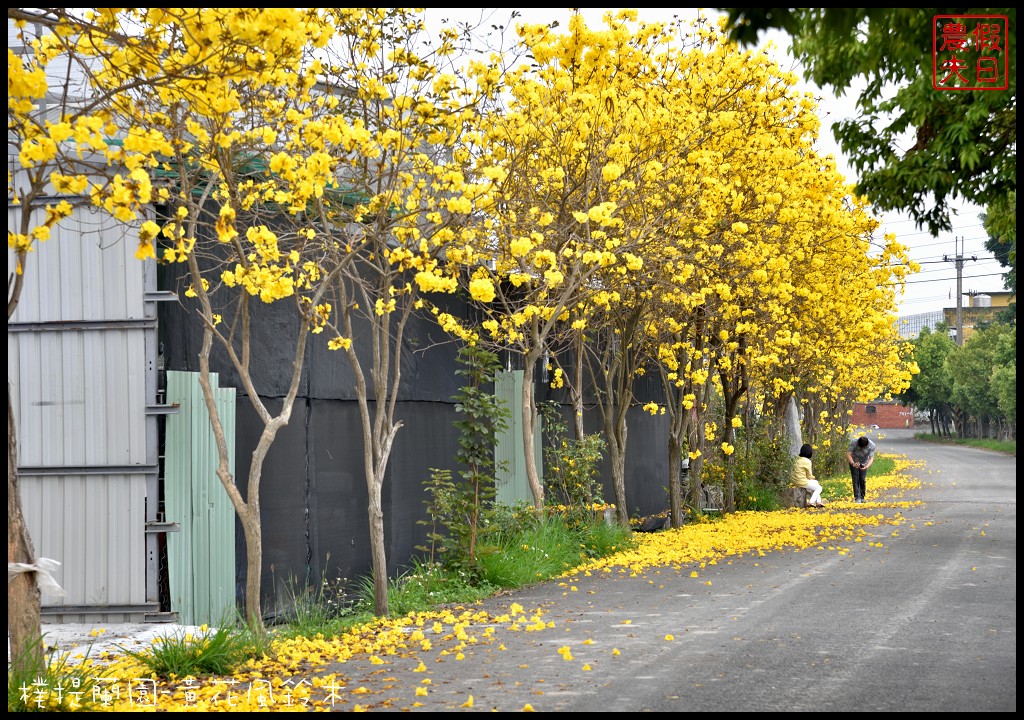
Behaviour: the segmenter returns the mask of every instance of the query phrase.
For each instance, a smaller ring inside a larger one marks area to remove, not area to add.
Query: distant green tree
[[[952,9],[936,8],[718,8],[727,13],[730,36],[742,45],[756,44],[760,32],[771,29],[785,30],[792,38],[793,55],[804,65],[806,78],[841,95],[861,81],[866,83],[857,98],[858,117],[833,123],[833,134],[859,175],[858,188],[880,211],[904,211],[934,233],[951,229],[950,204],[957,197],[988,209],[988,214],[1006,219],[1007,198],[1016,191],[1016,121],[1015,8]],[[1003,51],[1008,62],[1008,90],[946,92],[933,89],[933,16],[962,14],[1005,15],[1008,20]]]
[[[1015,348],[1015,329],[1005,324],[995,323],[983,329],[975,331],[961,347],[956,348],[946,356],[945,366],[952,380],[952,402],[962,410],[966,421],[961,434],[982,437],[992,435],[992,424],[1004,420],[998,405],[998,398],[991,382],[993,371],[1009,358],[1009,342],[1003,338],[1013,332]],[[1011,360],[1015,363],[1015,349]]]
[[[1017,419],[1017,326],[1013,325],[999,340],[995,352],[997,365],[992,369],[992,374],[989,380],[995,400],[995,404],[1007,424],[1008,436],[1016,437]]]
[[[990,380],[992,392],[996,399],[997,406],[1005,421],[1005,436],[1015,438],[1016,408],[1016,341],[1015,324],[1012,324],[999,338],[995,353],[997,365],[993,368]]]
[[[955,349],[955,345],[949,335],[946,323],[939,323],[934,332],[929,328],[924,328],[914,342],[915,356],[920,372],[912,378],[910,388],[900,396],[903,401],[913,405],[917,409],[928,413],[931,424],[931,429],[934,434],[949,434],[950,405],[949,400],[952,393],[952,380],[945,365],[946,357]]]

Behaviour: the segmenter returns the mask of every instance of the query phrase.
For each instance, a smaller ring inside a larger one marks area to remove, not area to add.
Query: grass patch
[[[398,616],[448,605],[476,603],[503,590],[520,587],[555,577],[589,560],[609,555],[632,546],[638,541],[628,528],[595,520],[570,528],[563,517],[555,515],[539,521],[534,513],[523,513],[516,522],[509,517],[491,537],[493,543],[478,549],[476,568],[469,570],[460,565],[447,565],[415,558],[407,570],[387,583],[389,615]],[[294,603],[296,610],[291,620],[273,631],[275,637],[334,637],[374,619],[374,585],[372,577],[366,576],[356,582],[352,591],[357,598],[346,605],[333,601],[334,594],[317,590],[296,596]]]
[[[438,563],[431,563],[414,559],[409,570],[388,582],[388,608],[391,615],[400,615],[452,603],[471,603],[490,596],[499,590],[484,579],[475,577],[463,569],[449,569]],[[372,577],[366,577],[359,583],[359,594],[362,599],[360,606],[372,610],[374,603],[374,585]]]
[[[745,482],[736,489],[735,503],[738,511],[776,511],[782,508],[776,489],[756,482]]]
[[[289,607],[284,624],[274,630],[274,636],[292,639],[301,637],[310,638],[335,636],[354,622],[353,617],[362,620],[369,619],[371,614],[359,608],[361,602],[359,598],[350,596],[346,589],[346,582],[344,578],[331,582],[324,577],[318,586],[295,590],[295,583],[289,584],[288,591],[290,596]],[[369,605],[372,609],[372,593]]]
[[[819,479],[823,488],[822,497],[828,501],[839,500],[848,500],[853,498],[852,479],[847,466],[844,471],[824,479]],[[875,459],[867,473],[866,485],[869,492],[871,488],[871,481],[873,476],[886,475],[895,471],[896,464],[894,459],[876,452]]]
[[[959,438],[927,433],[915,433],[914,438],[926,441],[943,444],[952,444],[980,448],[1004,453],[1016,456],[1016,442],[991,439],[967,438]]]
[[[584,526],[582,530],[581,543],[582,553],[589,558],[597,558],[609,556],[615,553],[636,546],[637,538],[627,529],[616,523],[610,523],[599,521],[589,525]]]
[[[203,624],[197,634],[184,630],[174,634],[155,638],[150,649],[142,650],[123,649],[125,653],[144,665],[154,675],[164,678],[211,675],[229,675],[246,660],[262,653],[248,630],[229,626],[211,629]]]
[[[558,576],[590,559],[603,557],[628,547],[635,541],[628,528],[596,521],[569,528],[563,518],[557,515],[553,515],[528,525],[516,532],[504,531],[499,538],[498,547],[491,552],[481,554],[479,558],[480,574],[490,584],[505,589],[520,587]]]

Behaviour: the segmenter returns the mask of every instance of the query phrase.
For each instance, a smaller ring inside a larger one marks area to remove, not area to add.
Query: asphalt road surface
[[[902,454],[926,463],[909,471],[923,482],[911,495],[923,504],[898,510],[908,518],[904,525],[870,528],[864,541],[831,543],[832,547],[737,557],[699,570],[699,580],[690,576],[691,568],[650,570],[637,577],[616,573],[566,582],[551,581],[485,601],[481,607],[497,614],[516,602],[528,609],[542,608],[547,629],[526,633],[495,625],[495,642],[467,646],[462,660],[435,652],[413,656],[391,655],[382,666],[357,658],[331,667],[345,686],[345,697],[332,709],[353,710],[355,701],[368,711],[520,711],[528,705],[537,711],[621,712],[816,711],[865,712],[1016,711],[1016,458],[992,452],[916,441],[908,431],[877,431],[878,452]],[[143,642],[165,625],[110,627],[108,643]],[[62,648],[81,641],[89,626],[46,626]],[[894,514],[897,509],[864,506],[861,512]],[[353,700],[352,689],[365,686],[367,692]]]
[[[470,645],[462,662],[429,660],[430,697],[412,697],[424,675],[415,673],[416,659],[393,657],[385,668],[362,668],[350,663],[334,666],[354,683],[362,671],[386,679],[390,692],[367,697],[367,710],[460,711],[518,711],[528,704],[536,711],[622,712],[815,711],[865,712],[1016,711],[1016,458],[984,450],[931,444],[879,430],[878,449],[926,461],[926,467],[910,470],[923,484],[914,494],[924,505],[901,510],[908,520],[894,536],[892,525],[868,529],[876,536],[850,545],[847,555],[824,548],[740,557],[701,570],[698,582],[685,570],[647,571],[642,578],[617,575],[577,579],[574,592],[556,580],[484,602],[484,607],[496,612],[516,601],[527,608],[543,607],[554,629],[502,636],[505,649]],[[572,663],[558,651],[570,646]],[[897,512],[875,507],[864,512]],[[473,695],[472,709],[463,703]]]

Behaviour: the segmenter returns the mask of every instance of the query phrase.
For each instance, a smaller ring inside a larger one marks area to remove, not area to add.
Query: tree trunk
[[[375,615],[385,618],[389,613],[388,590],[388,580],[385,547],[385,538],[381,495],[382,479],[373,478],[370,489],[368,511],[371,548],[371,557],[374,586],[374,599]],[[367,473],[375,476],[372,466]]]
[[[44,668],[45,656],[42,639],[40,613],[40,595],[34,573],[20,573],[8,582],[8,621],[10,669],[22,676],[30,674],[41,674]],[[17,464],[17,436],[9,381],[8,389],[8,563],[35,563],[34,551],[22,512]]]
[[[700,508],[703,485],[702,480],[703,466],[706,454],[707,404],[711,394],[713,379],[710,373],[702,386],[693,388],[695,397],[694,406],[698,410],[695,420],[690,424],[689,431],[688,446],[692,452],[696,452],[696,457],[691,461],[689,469],[690,493],[693,507]]]
[[[539,347],[535,346],[525,357],[525,362],[522,395],[523,446],[525,458],[525,465],[529,486],[534,499],[534,506],[538,514],[543,513],[544,507],[544,491],[535,461],[536,453],[534,438],[537,419],[536,400],[534,392],[534,380],[536,363],[540,353]]]
[[[629,513],[625,490],[625,467],[627,434],[628,430],[624,414],[617,412],[613,410],[605,415],[606,421],[605,433],[607,440],[611,473],[616,500],[616,513],[619,524],[625,527],[629,527]]]
[[[790,394],[786,402],[786,407],[784,420],[786,435],[789,446],[790,455],[797,456],[803,442],[800,417],[801,413],[795,395]]]
[[[262,571],[262,542],[261,523],[258,509],[254,512],[250,507],[244,512],[239,514],[245,539],[247,564],[246,565],[245,614],[248,627],[254,632],[261,634],[265,631],[262,615],[262,600],[261,593]]]
[[[683,526],[683,508],[681,483],[682,477],[682,455],[683,445],[674,426],[670,431],[668,442],[669,453],[668,461],[671,519],[672,528],[678,528]],[[684,431],[681,435],[686,436]],[[674,419],[672,425],[676,424]]]
[[[582,331],[577,334],[575,339],[574,376],[571,388],[572,398],[574,435],[577,441],[582,441],[585,435],[583,417],[583,359],[584,351]]]

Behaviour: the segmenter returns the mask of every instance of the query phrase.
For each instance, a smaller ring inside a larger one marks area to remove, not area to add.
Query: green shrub
[[[737,488],[735,498],[736,506],[738,511],[774,511],[781,508],[781,503],[779,497],[779,489],[767,486],[753,479],[745,479]]]
[[[780,508],[779,493],[790,484],[793,459],[789,452],[788,441],[783,438],[771,439],[757,433],[752,441],[748,451],[745,442],[737,442],[737,450],[734,465],[735,488],[734,497],[737,510],[773,511]],[[744,428],[744,433],[753,430]]]
[[[490,519],[496,538],[506,538],[518,534],[536,526],[541,522],[541,518],[537,513],[532,503],[524,500],[511,505],[503,504],[496,505],[495,510]]]
[[[553,403],[545,403],[540,407],[543,415],[546,440],[544,451],[546,504],[563,516],[571,527],[584,526],[594,521],[594,506],[603,506],[599,470],[606,444],[602,436],[597,433],[578,438],[569,437],[557,405]]]
[[[439,561],[453,568],[473,572],[477,561],[477,549],[493,526],[490,520],[494,510],[496,487],[495,471],[501,468],[495,461],[494,450],[498,433],[506,428],[508,412],[500,399],[485,390],[499,366],[496,355],[477,346],[465,346],[459,352],[458,359],[461,367],[455,372],[466,379],[466,383],[453,397],[459,418],[454,424],[460,433],[454,459],[460,468],[454,481],[452,471],[445,469],[432,469],[427,488],[429,498],[427,505],[429,520],[417,522],[430,526],[429,545],[415,548],[427,553],[429,563]]]

